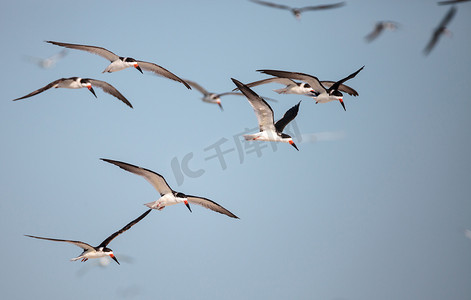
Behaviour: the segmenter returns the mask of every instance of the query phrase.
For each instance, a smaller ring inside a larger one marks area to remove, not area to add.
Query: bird
[[[66,43],[51,41],[45,41],[48,43],[72,49],[81,50],[89,52],[100,56],[108,60],[112,63],[106,67],[102,73],[109,72],[114,72],[122,70],[129,67],[133,67],[142,73],[142,69],[152,72],[156,74],[181,83],[185,85],[188,89],[192,89],[186,82],[177,76],[166,69],[154,63],[136,60],[130,57],[121,57],[110,51],[104,48],[95,46],[85,45]]]
[[[344,82],[355,77],[364,67],[363,65],[360,69],[346,77],[336,82],[327,82],[321,83],[317,77],[303,73],[283,71],[277,70],[256,70],[259,72],[267,74],[274,76],[285,78],[295,79],[300,80],[307,83],[311,86],[314,91],[315,95],[313,97],[317,103],[324,103],[332,101],[339,101],[346,112],[345,105],[343,101],[343,95],[341,91],[345,92],[353,96],[358,96],[358,93],[353,89],[347,86],[343,85]]]
[[[239,81],[233,78],[231,78],[234,83],[247,98],[253,108],[259,124],[260,133],[244,135],[245,140],[258,140],[262,141],[285,142],[290,144],[297,150],[299,151],[291,136],[282,132],[289,122],[291,122],[297,115],[301,101],[286,112],[282,118],[275,123],[274,120],[274,115],[273,111],[266,101],[255,93],[254,91]]]
[[[384,30],[396,30],[399,26],[397,22],[391,21],[380,21],[376,22],[375,26],[372,32],[365,36],[365,40],[368,42],[371,42],[377,38]]]
[[[257,81],[250,83],[244,85],[251,88],[255,86],[271,83],[273,82],[282,84],[286,86],[285,88],[277,89],[273,90],[279,94],[296,94],[310,96],[315,96],[316,92],[308,83],[302,82],[295,82],[294,80],[287,78],[275,77],[271,77],[273,78],[269,78]],[[338,88],[343,91],[347,91],[347,90],[351,93],[356,93],[356,91],[350,87],[342,84]],[[336,82],[330,81],[321,81],[321,84],[328,87],[332,86]],[[238,90],[236,87],[233,91]]]
[[[54,67],[57,62],[61,59],[68,53],[68,49],[63,49],[63,50],[47,58],[40,58],[29,56],[26,57],[27,60],[36,64],[40,67],[46,69]]]
[[[465,2],[471,1],[471,0],[450,0],[448,1],[443,1],[437,2],[438,5],[442,5],[455,4]]]
[[[33,238],[46,240],[60,242],[65,242],[73,244],[85,250],[77,257],[71,259],[71,261],[76,261],[81,259],[82,263],[88,260],[88,259],[105,257],[108,256],[112,258],[116,263],[120,264],[113,252],[110,248],[107,248],[107,246],[114,238],[128,230],[137,223],[150,213],[151,209],[149,209],[137,218],[129,223],[121,229],[117,231],[105,239],[102,243],[95,247],[92,246],[84,242],[79,241],[49,238],[42,237],[29,235],[25,235],[25,236]]]
[[[107,82],[89,78],[72,77],[68,78],[61,78],[54,81],[41,88],[30,93],[25,96],[18,98],[12,100],[15,101],[27,98],[41,93],[49,89],[54,88],[66,88],[73,89],[86,88],[96,97],[97,97],[93,88],[93,86],[101,88],[105,92],[117,98],[123,102],[131,108],[133,108],[132,104],[115,88]]]
[[[316,10],[321,10],[335,8],[345,5],[345,2],[342,2],[331,4],[313,6],[309,6],[298,8],[296,8],[285,5],[273,3],[265,1],[255,0],[251,0],[251,2],[275,8],[283,9],[291,11],[294,14],[295,18],[299,20],[301,17],[301,13],[305,11]]]
[[[450,21],[452,20],[456,13],[457,10],[453,5],[448,11],[447,13],[440,23],[436,28],[433,33],[432,36],[423,51],[424,55],[428,55],[435,46],[441,36],[445,34],[450,36],[451,32],[452,31],[449,31],[447,27]]]
[[[186,79],[184,80],[192,87],[203,94],[203,96],[202,101],[210,103],[214,103],[218,105],[222,111],[223,109],[220,97],[228,95],[232,95],[243,96],[243,94],[234,92],[229,92],[221,93],[217,94],[217,93],[208,92],[207,90],[197,83],[193,81]]]
[[[230,216],[228,217],[239,219],[238,217],[217,203],[206,198],[196,196],[188,195],[172,190],[162,175],[147,169],[124,162],[114,160],[101,158],[104,161],[115,165],[127,171],[143,177],[159,192],[161,197],[158,200],[144,204],[148,207],[152,209],[162,210],[167,206],[183,202],[189,210],[191,213],[192,211],[189,203],[196,204],[225,215]]]

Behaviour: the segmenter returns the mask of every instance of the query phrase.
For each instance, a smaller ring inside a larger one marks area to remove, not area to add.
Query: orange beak
[[[143,74],[142,70],[141,69],[137,63],[136,64],[135,62],[134,67],[138,70]]]
[[[192,211],[189,204],[187,200],[184,200],[184,204],[186,205],[190,212],[192,212]]]
[[[97,98],[97,97],[94,91],[92,86],[90,85],[87,86],[87,87],[92,94]]]
[[[110,253],[112,254],[109,254],[109,255],[112,259],[116,261],[116,264],[117,262],[119,266],[120,264],[117,259],[114,255],[115,254]]]
[[[341,97],[339,100],[339,101],[342,106],[346,112],[346,110],[345,105]]]
[[[216,102],[222,111],[223,110],[224,110],[222,106],[221,101],[218,99]]]
[[[291,139],[289,142],[290,146],[291,144],[296,150],[300,151],[299,150],[295,144]]]

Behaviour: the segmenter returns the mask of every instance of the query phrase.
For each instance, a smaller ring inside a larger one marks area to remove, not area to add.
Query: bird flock
[[[202,94],[202,101],[216,104],[223,110],[220,97],[230,95],[245,96],[255,112],[260,132],[244,135],[245,140],[252,141],[285,142],[299,151],[291,136],[282,131],[297,115],[300,107],[301,101],[286,111],[281,119],[275,122],[273,110],[265,100],[271,100],[257,94],[252,88],[262,85],[272,83],[282,84],[284,88],[273,90],[279,94],[296,94],[310,97],[317,103],[325,103],[333,101],[338,101],[346,112],[346,108],[343,99],[343,93],[353,96],[359,96],[359,92],[344,83],[353,79],[363,70],[365,66],[337,81],[319,80],[317,76],[291,71],[262,69],[256,71],[273,77],[245,84],[234,78],[230,78],[236,87],[231,91],[220,93],[209,92],[199,84],[189,79],[183,79],[158,64],[120,56],[102,47],[96,46],[50,41],[46,43],[66,48],[57,54],[47,59],[34,58],[34,62],[44,69],[52,66],[61,58],[65,56],[67,49],[82,50],[100,56],[111,62],[102,72],[112,73],[131,67],[136,68],[140,72],[147,71],[182,84],[188,89],[193,88]],[[145,204],[149,209],[120,229],[109,236],[96,247],[81,241],[25,235],[32,238],[60,242],[70,243],[83,249],[82,254],[70,260],[77,260],[86,261],[93,258],[109,257],[119,264],[118,260],[111,249],[107,247],[110,242],[145,218],[153,209],[162,210],[167,206],[182,203],[192,212],[190,204],[195,204],[235,219],[239,219],[236,215],[221,205],[207,198],[185,194],[172,189],[162,175],[151,170],[128,163],[109,159],[100,158],[105,162],[116,166],[128,172],[141,176],[151,184],[161,196],[156,200]],[[129,107],[133,108],[131,102],[122,95],[117,89],[107,82],[90,78],[72,77],[57,79],[34,91],[13,101],[25,99],[39,94],[53,88],[64,88],[73,89],[86,88],[97,98],[93,87],[97,87],[121,101]],[[446,14],[434,31],[423,52],[427,56],[436,45],[442,35],[451,34],[447,27],[456,14],[457,9],[453,4],[471,0],[438,1],[438,5],[453,5]],[[339,8],[345,5],[345,2],[297,8],[265,1],[255,0],[249,0],[254,3],[269,7],[291,11],[298,21],[302,12]],[[396,30],[400,25],[393,21],[378,21],[371,32],[364,37],[367,42],[372,42],[385,30]]]

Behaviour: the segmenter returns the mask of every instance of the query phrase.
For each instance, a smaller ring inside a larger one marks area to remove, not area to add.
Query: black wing
[[[327,91],[329,92],[333,90],[338,90],[340,85],[344,82],[355,77],[364,67],[364,66],[360,68],[360,69],[346,77],[334,83]]]
[[[48,238],[35,236],[29,235],[25,235],[25,236],[33,238],[46,240],[60,242],[65,242],[73,244],[85,250],[94,250],[94,248],[90,245],[84,242],[71,240],[58,239],[52,238]]]
[[[445,28],[448,24],[453,18],[456,13],[457,9],[454,6],[449,9],[449,10],[439,25],[438,28]]]
[[[330,9],[340,7],[346,4],[344,3],[346,2],[339,2],[339,3],[323,5],[312,6],[308,6],[300,8],[299,11],[303,12],[304,11],[313,10],[317,10]]]
[[[137,223],[141,220],[148,214],[149,214],[152,209],[149,209],[137,218],[125,226],[120,230],[116,232],[111,235],[101,243],[98,247],[105,247],[115,238],[119,235],[128,230]]]
[[[287,111],[286,112],[282,118],[275,123],[275,127],[277,131],[281,133],[286,126],[297,116],[299,108],[301,101],[298,104],[292,107]]]
[[[62,78],[52,82],[41,88],[30,93],[29,94],[19,98],[13,99],[13,101],[16,101],[22,99],[28,98],[43,92],[53,87],[63,80],[66,80],[66,78]]]
[[[436,3],[439,5],[443,5],[452,4],[464,2],[471,1],[469,0],[451,0],[449,1],[443,1]]]
[[[219,213],[224,214],[230,217],[238,219],[238,217],[217,203],[209,199],[203,197],[187,195],[186,194],[188,202],[199,205]]]
[[[255,0],[251,0],[251,2],[252,2],[263,5],[275,8],[283,9],[287,10],[291,10],[292,8],[292,7],[284,5],[274,3],[265,1]]]
[[[452,19],[456,13],[456,9],[453,5],[450,9],[440,23],[436,29],[435,29],[433,34],[429,42],[425,48],[424,50],[424,54],[429,54],[436,44],[446,28],[448,24]]]

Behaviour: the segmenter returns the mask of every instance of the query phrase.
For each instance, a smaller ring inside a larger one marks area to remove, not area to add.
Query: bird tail
[[[286,93],[286,89],[284,88],[280,89],[278,89],[272,90],[275,92],[279,94],[285,94]]]
[[[243,135],[244,139],[248,141],[254,140],[258,135],[256,134],[250,134],[248,135]]]
[[[165,207],[164,206],[160,208],[158,208],[158,201],[152,201],[154,202],[150,202],[143,205],[147,206],[148,208],[161,210]]]

